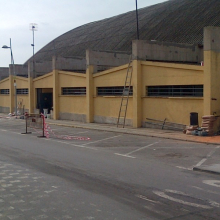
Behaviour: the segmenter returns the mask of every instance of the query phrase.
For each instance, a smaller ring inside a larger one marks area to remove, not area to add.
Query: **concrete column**
[[[15,104],[14,106],[15,100],[15,95],[14,82],[13,75],[10,74],[9,77],[9,84],[10,96],[9,101],[10,113],[13,113],[15,109],[14,108]]]
[[[58,120],[59,118],[59,71],[57,70],[53,70],[53,119]]]
[[[56,56],[53,56],[52,61],[53,78],[53,119],[58,120],[59,118],[59,71],[56,69],[57,65],[57,60]]]
[[[29,103],[28,107],[29,111],[29,113],[34,113],[34,106],[36,106],[36,99],[34,98],[35,96],[33,81],[33,71],[31,71],[31,64],[29,60],[28,65],[28,89],[29,93],[28,95]]]
[[[136,128],[141,127],[142,123],[142,102],[141,98],[142,92],[142,80],[141,65],[141,61],[135,60],[132,62],[133,68],[132,78],[133,86],[133,127]]]
[[[220,113],[220,95],[219,91],[220,83],[220,34],[220,28],[218,27],[208,27],[204,28],[204,115],[216,114],[219,115]]]
[[[9,66],[9,81],[10,97],[10,111],[11,113],[15,112],[15,92],[14,81],[15,79],[13,66],[11,63]]]
[[[94,70],[94,66],[90,65],[88,65],[86,71],[86,121],[87,123],[91,123],[94,122],[94,97],[93,99],[94,93],[93,75]]]

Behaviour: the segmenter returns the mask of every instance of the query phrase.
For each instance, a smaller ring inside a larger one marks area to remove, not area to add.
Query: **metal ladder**
[[[127,108],[128,104],[129,96],[131,88],[131,82],[133,69],[132,64],[132,54],[129,59],[129,63],[127,69],[126,77],[124,86],[122,96],[120,107],[117,123],[117,127],[118,127],[121,125],[124,129],[126,117],[127,112]]]

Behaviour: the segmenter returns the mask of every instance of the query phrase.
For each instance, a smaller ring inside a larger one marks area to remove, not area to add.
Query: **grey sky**
[[[12,47],[14,58],[16,64],[23,64],[28,58],[32,56],[32,31],[29,30],[30,23],[34,23],[38,24],[38,31],[35,32],[35,50],[36,52],[55,38],[74,28],[87,23],[110,17],[130,11],[135,10],[135,0],[60,0],[0,0],[0,62],[0,67],[8,67],[10,60],[10,51],[6,49],[1,48],[4,45],[9,46],[10,37],[12,41]],[[166,1],[164,0],[138,0],[138,8],[141,8]]]

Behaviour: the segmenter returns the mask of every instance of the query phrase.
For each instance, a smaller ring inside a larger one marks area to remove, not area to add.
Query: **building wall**
[[[69,87],[86,87],[86,75],[81,73],[75,73],[71,72],[59,71],[58,75],[59,93],[59,98],[58,96],[59,102],[58,101],[59,109],[59,118],[62,119],[66,119],[85,122],[86,120],[86,95],[62,95],[62,88]]]
[[[117,120],[119,112],[121,100],[121,96],[98,96],[97,92],[97,88],[100,87],[107,87],[124,86],[126,73],[127,73],[127,65],[124,65],[119,67],[108,70],[98,73],[94,74],[93,78],[94,82],[94,122],[105,123],[113,123],[113,124],[117,123]],[[132,97],[130,97],[127,111],[126,124],[128,125],[132,125],[133,110],[132,106]]]
[[[175,97],[148,97],[146,93],[146,86],[175,85],[203,85],[204,81],[203,66],[188,65],[156,62],[146,61],[140,61],[140,67],[138,70],[138,74],[141,78],[136,86],[141,88],[141,99],[137,99],[137,105],[133,105],[133,99],[132,95],[129,99],[126,121],[126,125],[133,125],[134,111],[137,112],[135,108],[140,107],[139,116],[136,120],[141,120],[140,122],[143,126],[146,118],[150,118],[160,120],[167,118],[168,121],[185,124],[190,124],[190,112],[198,112],[199,118],[201,124],[201,118],[204,114],[203,97],[199,98]],[[56,98],[58,105],[57,109],[59,113],[59,119],[75,120],[85,122],[86,118],[88,105],[86,95],[62,95],[62,87],[86,87],[87,74],[58,71],[58,77],[57,84],[54,88],[54,73],[49,73],[33,80],[34,97],[30,97],[27,95],[18,95],[18,108],[28,110],[30,98],[35,99],[34,106],[36,105],[36,88],[42,88],[46,92],[53,92],[55,88],[59,95]],[[93,95],[91,98],[93,101],[93,121],[100,123],[117,123],[117,121],[121,100],[121,96],[97,96],[97,87],[105,87],[124,86],[128,65],[124,65],[119,67],[118,67],[98,73],[92,74]],[[16,77],[17,88],[28,88],[28,78]],[[0,107],[10,107],[10,100],[8,95],[3,95],[0,101]],[[0,81],[0,88],[9,88],[9,79]],[[133,86],[134,78],[131,85]]]
[[[33,81],[34,87],[34,89],[39,88],[53,88],[53,73],[49,73],[47,74],[34,79]]]
[[[146,94],[146,87],[149,86],[177,85],[203,85],[204,81],[203,66],[199,66],[178,64],[161,63],[153,62],[147,62],[141,61],[142,75],[142,113],[143,111],[142,120],[142,125],[147,118],[159,120],[164,120],[165,118],[169,121],[184,124],[190,124],[190,112],[197,112],[198,114],[200,125],[201,123],[201,118],[204,114],[203,109],[203,97],[188,97],[148,97]]]
[[[58,79],[59,81],[59,86],[60,88],[65,87],[85,87],[86,79],[86,75],[81,73],[75,73],[71,72],[59,71]],[[61,89],[60,92],[61,94]]]
[[[5,113],[10,113],[10,108],[9,104],[10,100],[10,95],[4,95],[0,94],[0,112]]]
[[[0,112],[7,113],[14,112],[15,105],[14,82],[15,78],[13,77],[9,77],[1,81],[0,82],[0,89],[8,89],[10,90],[10,94],[4,95],[0,95]],[[26,111],[28,109],[29,101],[28,94],[23,94],[19,95],[18,93],[17,98],[17,107],[20,113],[23,113],[23,109]],[[26,78],[20,77],[16,77],[16,85],[17,89],[28,89],[28,79]],[[12,86],[13,89],[10,89],[10,83]],[[12,82],[10,81],[11,79],[12,81]]]

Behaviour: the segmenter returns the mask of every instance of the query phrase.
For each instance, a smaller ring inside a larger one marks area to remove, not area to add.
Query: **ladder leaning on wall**
[[[125,82],[122,95],[120,107],[118,117],[117,123],[117,127],[118,127],[121,125],[124,129],[126,117],[127,111],[128,102],[131,88],[131,82],[133,69],[132,64],[132,54],[129,59],[125,81]]]

